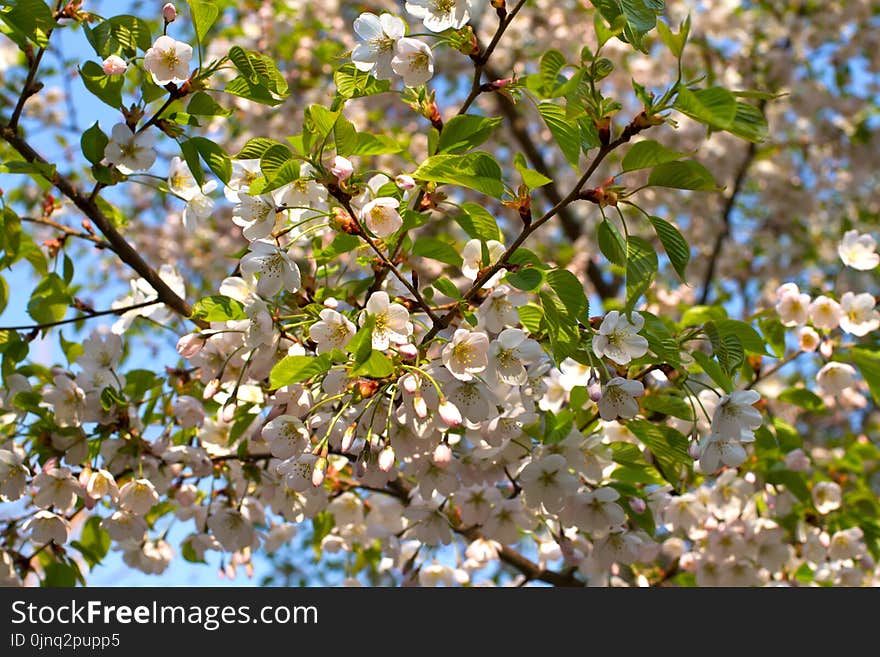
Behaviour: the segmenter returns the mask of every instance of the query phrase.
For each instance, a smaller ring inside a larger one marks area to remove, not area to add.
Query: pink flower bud
[[[316,461],[312,476],[312,484],[316,487],[321,486],[324,480],[325,472],[327,462],[325,458],[320,458]]]
[[[207,400],[212,398],[216,395],[219,390],[221,383],[218,378],[214,378],[207,384],[203,393],[203,399]]]
[[[428,413],[427,405],[423,397],[419,393],[414,397],[413,404],[414,410],[416,414],[419,418],[425,418]]]
[[[798,448],[786,454],[784,458],[784,463],[787,469],[794,471],[800,471],[802,472],[808,470],[810,466],[810,459],[803,450]]]
[[[414,179],[410,176],[405,174],[401,174],[395,178],[395,182],[399,189],[406,191],[414,189],[416,186]]]
[[[394,465],[395,459],[395,452],[391,446],[386,446],[380,453],[378,457],[378,465],[380,470],[387,473],[391,470]]]
[[[105,59],[102,64],[102,69],[106,75],[111,76],[122,75],[127,69],[127,63],[120,57],[116,55],[111,55]]]
[[[459,427],[462,423],[462,416],[456,405],[447,400],[443,400],[437,409],[441,418],[446,425],[452,428]]]
[[[833,353],[833,344],[830,340],[826,340],[821,343],[819,350],[821,355],[827,359],[830,359]]]
[[[445,443],[438,444],[433,453],[433,460],[436,465],[441,468],[448,466],[452,459],[453,454],[451,448]]]
[[[180,355],[185,358],[188,359],[200,352],[205,344],[205,339],[199,334],[191,333],[185,335],[180,338],[177,344],[177,350]]]
[[[410,394],[414,394],[419,388],[419,383],[416,377],[411,374],[406,374],[402,379],[402,384],[403,388],[406,392]]]
[[[346,452],[350,449],[354,441],[357,424],[353,423],[348,426],[343,434],[341,441],[341,451]]]
[[[223,406],[221,413],[221,417],[224,422],[228,423],[234,420],[237,407],[235,403],[230,403]]]
[[[689,444],[688,451],[689,455],[695,460],[699,459],[700,453],[699,445],[698,441],[694,441]]]
[[[171,3],[166,3],[162,9],[162,14],[163,18],[166,23],[170,23],[174,21],[177,16],[177,12],[175,6]]]
[[[398,352],[403,359],[410,360],[415,360],[418,356],[418,348],[414,345],[410,343],[406,343],[398,346]]]
[[[333,164],[330,168],[330,172],[341,182],[350,178],[354,170],[353,164],[348,159],[341,156],[336,156]]]
[[[635,513],[640,514],[644,513],[647,507],[646,503],[643,499],[636,497],[629,497],[629,503],[630,507]]]

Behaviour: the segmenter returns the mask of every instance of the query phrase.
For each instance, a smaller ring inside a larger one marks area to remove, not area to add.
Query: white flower
[[[174,416],[182,428],[191,428],[199,426],[203,423],[205,416],[205,411],[202,402],[191,396],[185,395],[177,398],[172,405],[172,409]]]
[[[837,483],[829,481],[820,481],[815,484],[812,489],[812,496],[813,502],[817,510],[820,514],[825,515],[841,507],[842,501],[842,492],[840,487]]]
[[[121,337],[112,333],[103,333],[96,330],[82,343],[83,351],[76,359],[77,364],[85,370],[92,371],[114,368],[122,354],[123,347]]]
[[[34,496],[34,504],[41,508],[53,507],[62,512],[69,510],[75,503],[78,495],[83,491],[78,482],[72,475],[70,469],[66,468],[50,468],[37,474],[33,481],[33,485],[37,490]]]
[[[111,55],[102,61],[102,68],[104,73],[109,76],[115,76],[124,74],[127,69],[127,63],[120,57],[116,55]]]
[[[820,369],[816,376],[816,380],[818,384],[826,394],[833,395],[838,395],[852,385],[856,372],[855,368],[848,364],[837,362],[829,362]]]
[[[737,390],[721,397],[715,409],[711,424],[711,431],[722,440],[734,440],[738,441],[748,439],[754,430],[762,425],[762,415],[753,406],[760,398],[760,394],[753,390]]]
[[[409,322],[409,313],[405,307],[397,303],[390,303],[388,294],[383,291],[377,291],[372,294],[366,304],[365,313],[360,316],[360,324],[363,324],[367,316],[372,316],[374,323],[372,334],[372,349],[383,351],[389,348],[391,342],[400,344],[405,342],[412,331],[412,326]]]
[[[55,416],[55,420],[58,425],[63,427],[70,426],[79,426],[83,421],[83,415],[85,411],[85,393],[72,379],[62,374],[58,374],[53,379],[54,385],[47,386],[44,395],[44,400],[52,406]]]
[[[603,420],[610,421],[618,418],[631,419],[638,413],[639,407],[634,398],[644,395],[644,387],[641,382],[613,376],[603,388],[602,395],[597,404],[600,416]]]
[[[326,308],[320,312],[320,320],[309,327],[309,338],[317,344],[316,351],[319,355],[334,349],[343,349],[355,334],[356,330],[355,325],[339,312],[329,308]]]
[[[526,304],[527,296],[523,293],[512,289],[505,285],[501,285],[492,290],[476,311],[476,315],[481,326],[492,333],[498,333],[508,326],[516,326],[519,322],[518,308]]]
[[[138,542],[142,541],[148,528],[146,521],[140,516],[120,511],[116,511],[108,518],[104,518],[101,522],[101,527],[107,531],[111,539],[118,542]]]
[[[280,415],[269,422],[262,428],[262,437],[269,445],[269,451],[275,457],[281,459],[288,459],[303,452],[309,443],[309,432],[301,420],[291,415]]]
[[[854,559],[864,552],[865,546],[863,541],[864,533],[862,529],[858,526],[835,532],[831,537],[828,552],[829,559],[834,560]]]
[[[18,500],[23,496],[27,483],[28,469],[23,463],[23,457],[15,451],[0,448],[0,500],[7,502]]]
[[[313,473],[318,457],[313,454],[307,453],[302,454],[295,458],[290,458],[278,466],[278,472],[284,476],[284,486],[287,488],[297,492],[303,492],[314,488],[312,481]]]
[[[625,523],[626,517],[623,508],[615,502],[621,496],[615,489],[608,487],[602,487],[592,491],[583,491],[570,497],[559,518],[565,525],[576,527],[586,532],[602,534]]]
[[[300,178],[278,191],[281,205],[289,208],[288,213],[292,222],[297,223],[308,219],[322,217],[321,212],[326,206],[328,192],[326,188],[315,180],[316,172],[315,168],[309,163],[303,163],[300,167]],[[299,232],[309,227],[305,225],[291,231],[291,236],[295,237]]]
[[[777,298],[776,310],[780,317],[781,323],[785,326],[796,326],[806,323],[810,304],[810,299],[809,295],[801,293],[797,285],[793,283],[786,283],[779,287],[776,292]]]
[[[747,459],[747,453],[739,439],[723,438],[717,434],[713,433],[702,439],[699,446],[699,470],[706,474],[710,474],[718,470],[721,464],[734,468],[742,464]]]
[[[875,309],[875,297],[869,293],[862,293],[857,295],[852,292],[846,292],[842,297],[840,303],[842,314],[840,321],[840,326],[843,331],[860,337],[880,327],[880,314]]]
[[[485,333],[463,329],[456,329],[452,341],[445,346],[442,352],[442,360],[444,365],[452,374],[456,378],[462,381],[468,381],[472,379],[472,374],[484,371],[488,364],[489,339]]]
[[[380,16],[370,13],[362,13],[354,22],[354,31],[362,41],[352,50],[352,60],[356,68],[361,71],[369,72],[378,79],[383,80],[391,79],[394,73],[391,67],[391,61],[394,56],[397,43],[406,33],[406,25],[402,19],[389,13],[384,13]]]
[[[635,312],[631,313],[631,320],[617,311],[611,311],[604,318],[597,333],[593,338],[592,344],[593,350],[599,358],[607,357],[619,364],[628,364],[631,360],[645,355],[648,350],[648,340],[637,333],[644,327],[644,319],[640,314]]]
[[[193,54],[193,48],[188,44],[174,40],[170,37],[163,35],[156,40],[151,48],[146,51],[144,58],[144,67],[152,76],[157,85],[163,86],[169,83],[181,84],[190,77],[189,64]]]
[[[270,194],[254,196],[239,191],[238,198],[238,203],[233,209],[232,222],[243,228],[242,233],[244,237],[250,241],[268,237],[272,232],[276,223],[276,203]]]
[[[249,252],[241,260],[241,272],[248,276],[260,275],[257,285],[257,293],[265,297],[270,297],[274,296],[284,289],[290,292],[296,292],[301,286],[301,277],[299,269],[284,250],[267,240],[254,240],[249,246]]]
[[[521,385],[527,382],[528,378],[526,366],[540,358],[544,353],[539,344],[528,338],[525,332],[519,329],[510,328],[502,331],[490,347],[490,371],[501,381],[509,385]]]
[[[172,312],[163,304],[159,303],[127,311],[110,327],[113,333],[119,335],[125,332],[135,318],[140,316],[149,318],[155,322],[163,324],[171,320]],[[154,289],[145,279],[138,278],[130,282],[131,291],[129,295],[113,302],[110,306],[115,309],[123,308],[153,300],[157,300],[158,296]],[[163,264],[159,270],[159,277],[179,296],[185,299],[185,286],[182,276],[169,264]]]
[[[797,333],[800,350],[806,352],[813,352],[819,347],[821,340],[819,335],[813,327],[804,326],[799,329]]]
[[[558,512],[564,507],[566,499],[577,490],[579,483],[576,477],[569,472],[568,464],[563,456],[558,454],[551,454],[538,460],[530,462],[521,472],[518,479],[529,505],[536,506],[543,504],[546,509],[552,513]]]
[[[367,227],[372,233],[381,238],[387,238],[396,232],[402,226],[403,221],[398,211],[399,200],[389,197],[381,197],[367,203],[362,210],[362,215]]]
[[[471,281],[475,281],[479,274],[480,270],[484,267],[483,263],[482,242],[477,239],[472,239],[465,244],[461,254],[463,261],[462,268],[462,274]],[[495,240],[490,240],[485,243],[489,258],[485,266],[497,263],[505,251],[504,244]],[[486,282],[483,287],[492,287],[498,283],[504,274],[503,270],[499,271]]]
[[[214,200],[208,195],[217,188],[217,182],[213,180],[207,181],[200,187],[186,162],[178,157],[174,157],[171,162],[167,180],[170,191],[186,201],[182,219],[184,227],[191,232],[197,227],[197,222],[202,221],[211,216],[214,208]]]
[[[876,252],[876,240],[869,234],[861,234],[856,230],[849,230],[844,235],[838,247],[838,254],[845,265],[854,269],[866,271],[876,268],[880,262],[880,256]]]
[[[424,84],[433,77],[434,69],[434,58],[430,47],[425,43],[416,39],[405,37],[398,40],[395,54],[391,61],[391,66],[394,72],[402,77],[405,85],[410,87],[414,87]]]
[[[460,29],[469,21],[472,4],[472,0],[408,0],[405,5],[406,10],[416,18],[421,18],[425,27],[434,32],[442,32],[448,29]]]
[[[43,544],[53,541],[60,546],[67,542],[69,529],[69,523],[63,518],[53,513],[44,510],[38,512],[26,521],[22,527],[23,531],[30,531],[30,540],[36,544]]]
[[[119,501],[119,505],[121,509],[142,517],[160,500],[152,482],[142,478],[130,481],[120,488]]]
[[[105,147],[104,158],[110,163],[118,168],[122,173],[127,175],[137,171],[147,171],[156,160],[157,154],[154,148],[155,138],[152,132],[148,130],[136,134],[124,123],[118,123],[112,128],[110,139]]]
[[[224,189],[224,195],[229,202],[236,203],[239,201],[239,193],[248,191],[251,184],[262,175],[259,159],[246,159],[244,160],[233,160],[230,178]]]
[[[255,534],[254,527],[240,511],[230,508],[223,508],[210,516],[207,521],[208,527],[225,550],[232,552],[238,551],[251,546],[254,542]]]
[[[810,320],[816,328],[828,330],[832,330],[838,327],[842,313],[840,306],[837,302],[825,295],[817,297],[809,305],[809,314]]]
[[[114,502],[118,501],[119,490],[114,477],[110,472],[104,469],[98,469],[89,473],[85,483],[85,492],[88,497],[94,500],[98,500],[107,496]]]

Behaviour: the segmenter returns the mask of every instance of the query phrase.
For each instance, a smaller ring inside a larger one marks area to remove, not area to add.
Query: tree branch
[[[82,239],[89,241],[95,244],[97,248],[112,250],[112,245],[108,242],[95,235],[85,232],[80,231],[50,219],[46,218],[24,217],[18,217],[22,221],[47,226],[60,231],[65,235]]]
[[[191,306],[175,292],[141,256],[138,252],[117,230],[111,221],[98,206],[94,198],[86,196],[66,178],[55,171],[51,175],[43,173],[43,177],[51,183],[94,223],[105,237],[114,253],[151,285],[158,295],[158,299],[183,317],[190,318]],[[29,163],[48,164],[18,133],[16,129],[7,126],[0,128],[0,136]],[[209,326],[205,321],[192,319],[194,323],[203,328]]]
[[[743,187],[747,174],[756,154],[756,146],[755,142],[750,142],[744,159],[736,173],[732,189],[725,202],[722,212],[722,228],[717,234],[702,285],[702,291],[698,301],[699,305],[705,305],[711,291],[711,284],[714,277],[718,261],[721,255],[724,243],[730,234],[732,212],[735,206],[736,200]]]
[[[109,315],[121,315],[129,311],[156,305],[163,303],[162,301],[154,300],[150,300],[124,307],[91,312],[79,317],[71,318],[40,324],[5,327],[0,327],[0,331],[20,331],[31,330],[35,331],[56,326],[69,324],[97,317]]]

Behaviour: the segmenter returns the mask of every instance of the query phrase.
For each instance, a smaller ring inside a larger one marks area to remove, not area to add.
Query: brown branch
[[[18,217],[22,221],[47,226],[60,231],[65,235],[82,239],[89,241],[95,244],[97,248],[113,250],[111,244],[97,236],[86,232],[80,231],[50,219],[46,218],[24,217]]]
[[[522,149],[527,159],[534,169],[552,181],[540,189],[543,195],[553,205],[558,205],[564,197],[559,189],[553,173],[528,131],[523,117],[518,113],[514,104],[508,97],[502,94],[496,94],[496,100],[499,110],[508,120],[507,126]],[[592,258],[588,261],[586,274],[597,293],[602,299],[612,298],[618,293],[621,282],[620,276],[613,278],[610,282],[606,282],[597,263]],[[582,236],[582,226],[569,207],[565,206],[561,208],[558,214],[563,232],[569,241],[574,242]],[[491,71],[490,76],[501,77]]]
[[[160,304],[164,302],[156,300],[150,300],[115,309],[110,309],[99,311],[90,312],[82,316],[39,324],[5,327],[0,327],[0,331],[24,331],[28,330],[35,331],[53,327],[77,322],[97,317],[109,315],[121,315],[129,311]]]
[[[725,201],[722,211],[722,228],[718,233],[715,240],[703,282],[701,294],[699,298],[699,305],[705,305],[711,291],[711,285],[725,241],[730,235],[732,213],[738,196],[743,188],[747,175],[756,154],[756,146],[755,142],[750,142],[744,159],[736,173],[733,186]]]
[[[40,174],[52,184],[95,224],[107,240],[115,254],[152,286],[158,295],[157,299],[182,316],[189,318],[191,314],[191,307],[185,300],[178,296],[158,274],[141,256],[138,252],[118,231],[111,221],[98,206],[94,198],[86,196],[66,178],[55,171],[51,174],[45,173]],[[18,133],[16,129],[6,126],[0,129],[0,136],[30,164],[49,164]],[[209,326],[205,321],[192,319],[194,323],[203,328]]]

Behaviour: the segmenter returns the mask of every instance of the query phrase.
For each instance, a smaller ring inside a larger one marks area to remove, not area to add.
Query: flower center
[[[433,0],[432,5],[435,14],[449,14],[455,8],[456,2],[455,0]]]
[[[179,65],[181,61],[174,49],[169,49],[162,52],[162,60],[165,66],[172,69]]]

